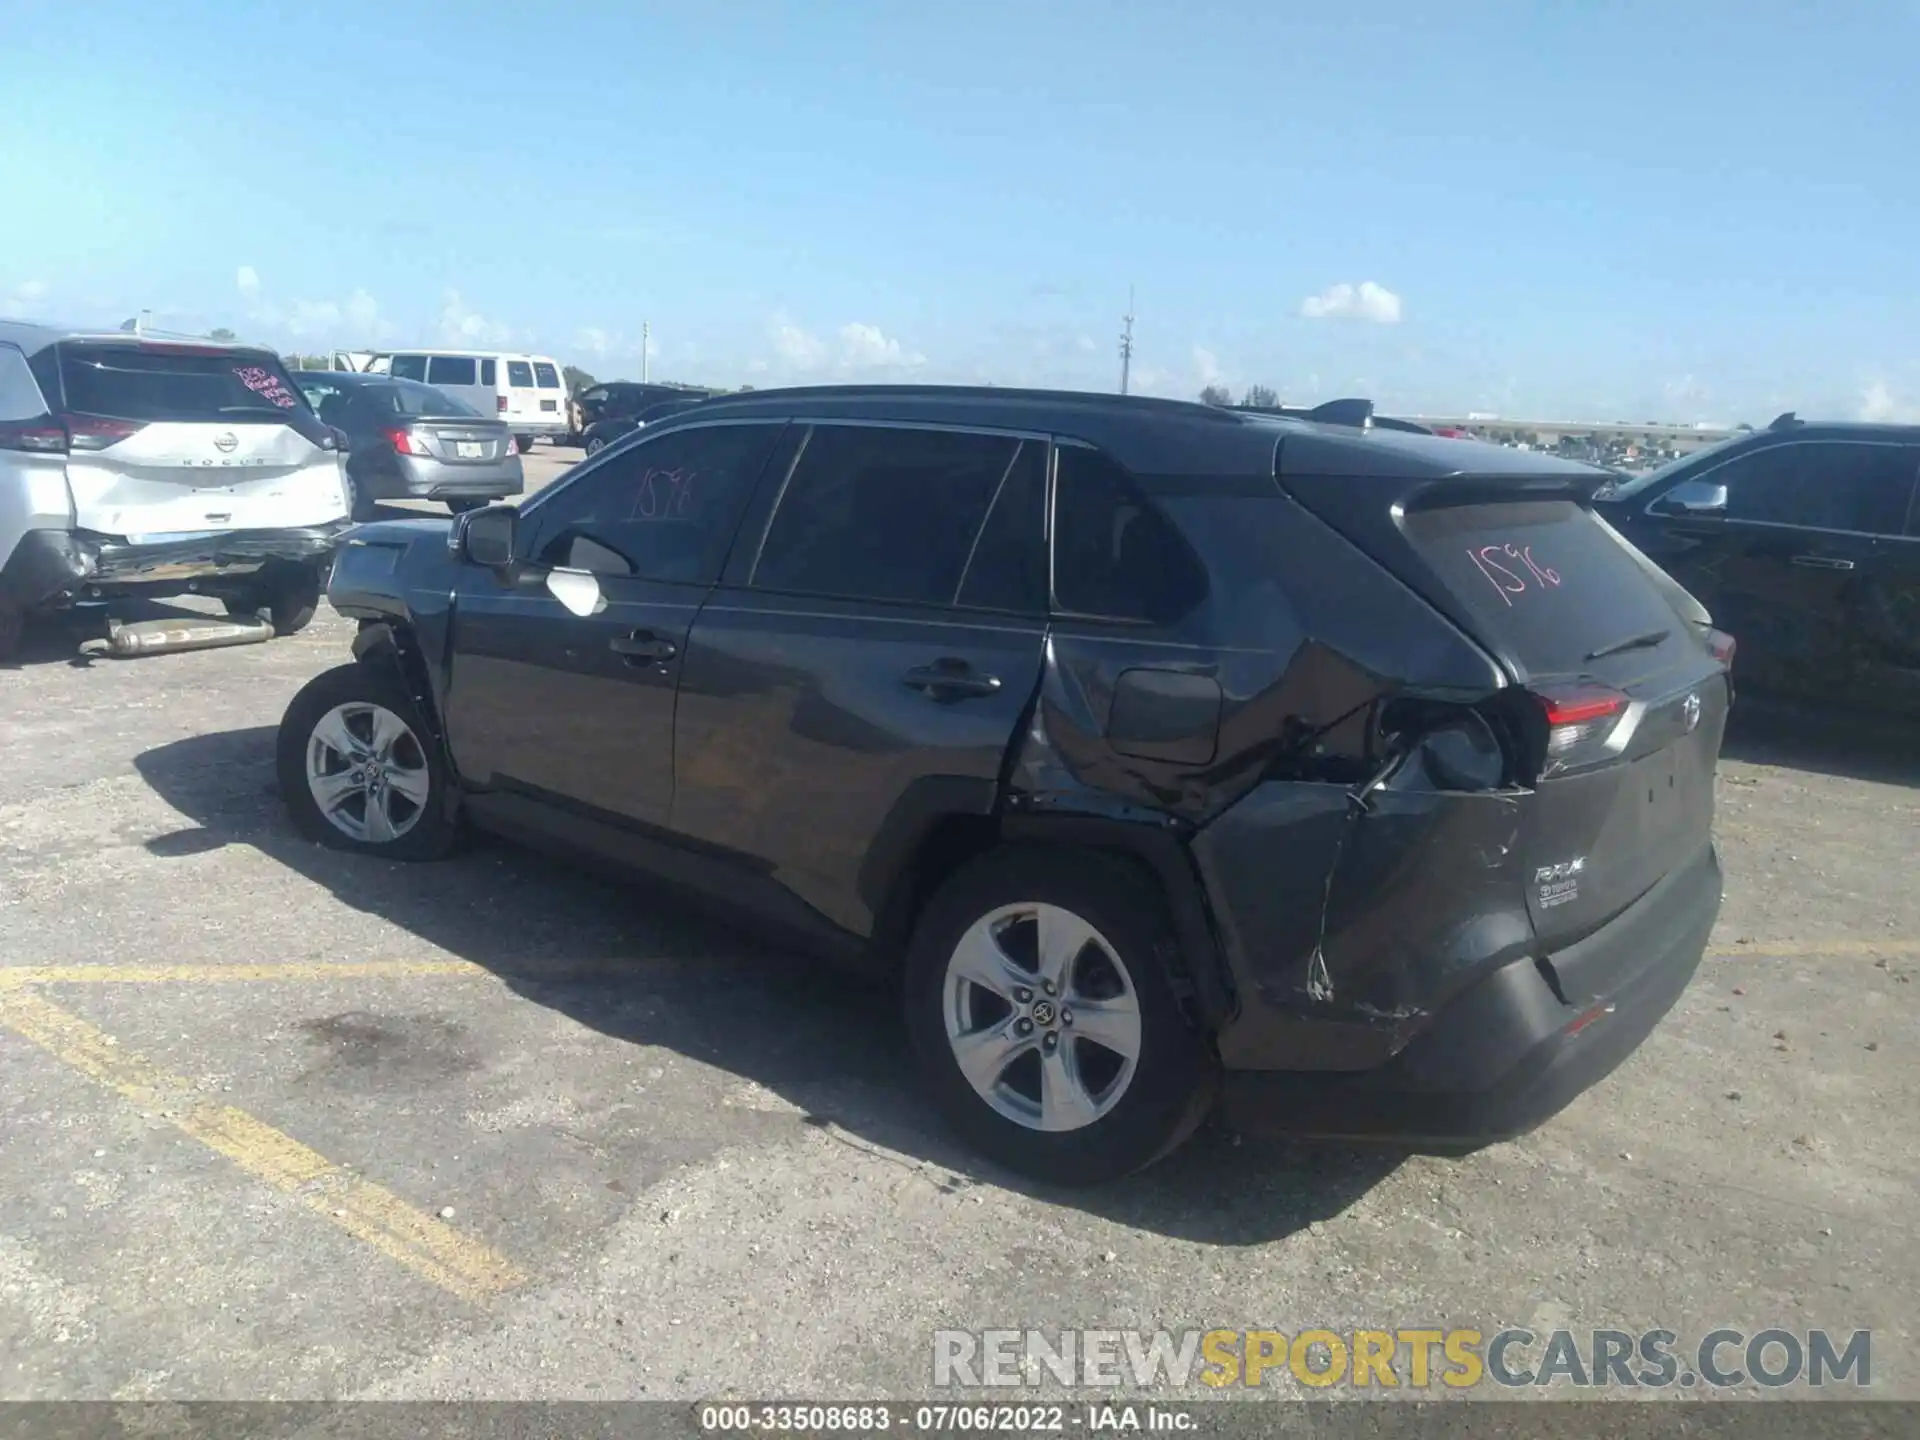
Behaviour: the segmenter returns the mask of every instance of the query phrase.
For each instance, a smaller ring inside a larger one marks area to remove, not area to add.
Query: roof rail
[[[1226,409],[1194,401],[1112,392],[983,385],[895,384],[832,384],[771,387],[710,397],[714,403],[750,403],[771,400],[889,398],[969,398],[1000,402],[1039,401],[1125,409],[1161,410],[1222,419],[1233,418]]]
[[[1767,427],[1768,431],[1784,430],[1803,424],[1795,412],[1787,411],[1776,417]]]

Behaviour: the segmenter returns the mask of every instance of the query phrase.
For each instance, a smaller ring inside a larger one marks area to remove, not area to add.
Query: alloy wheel
[[[1109,1114],[1128,1090],[1141,1056],[1140,1002],[1125,965],[1112,945],[1086,920],[1059,905],[1034,903],[1000,907],[977,920],[963,935],[948,960],[942,997],[947,1039],[957,1066],[975,1091],[998,1115],[1029,1129],[1056,1133],[1081,1129]]]
[[[412,830],[424,813],[431,794],[431,777],[425,748],[413,729],[395,712],[372,702],[353,702],[333,707],[314,726],[307,745],[306,774],[309,790],[321,815],[342,834],[361,842],[379,844],[394,841]]]

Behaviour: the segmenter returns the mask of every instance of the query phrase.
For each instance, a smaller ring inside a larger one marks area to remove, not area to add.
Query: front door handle
[[[929,665],[909,669],[902,678],[905,684],[938,700],[991,696],[1000,690],[1002,683],[998,677],[980,673],[964,660],[944,659]]]
[[[1855,568],[1854,561],[1841,558],[1817,555],[1797,555],[1790,558],[1790,563],[1797,566],[1843,571],[1849,571]]]
[[[672,660],[678,653],[674,643],[648,630],[636,630],[627,635],[617,636],[609,641],[609,648],[630,662],[658,663]]]

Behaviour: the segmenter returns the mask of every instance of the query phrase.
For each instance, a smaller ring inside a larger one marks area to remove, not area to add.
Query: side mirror
[[[1665,513],[1684,515],[1709,515],[1724,514],[1728,504],[1728,491],[1726,485],[1700,480],[1688,480],[1677,485],[1660,499],[1657,509]]]
[[[467,563],[503,570],[512,565],[516,552],[518,509],[509,505],[493,505],[456,515],[449,545]]]

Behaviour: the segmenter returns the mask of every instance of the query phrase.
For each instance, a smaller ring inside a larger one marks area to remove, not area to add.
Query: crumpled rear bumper
[[[0,569],[0,604],[19,610],[37,610],[97,589],[103,593],[119,587],[163,587],[168,583],[246,574],[272,561],[316,561],[328,554],[350,523],[344,519],[324,525],[171,536],[135,544],[123,538],[84,531],[28,530]]]

